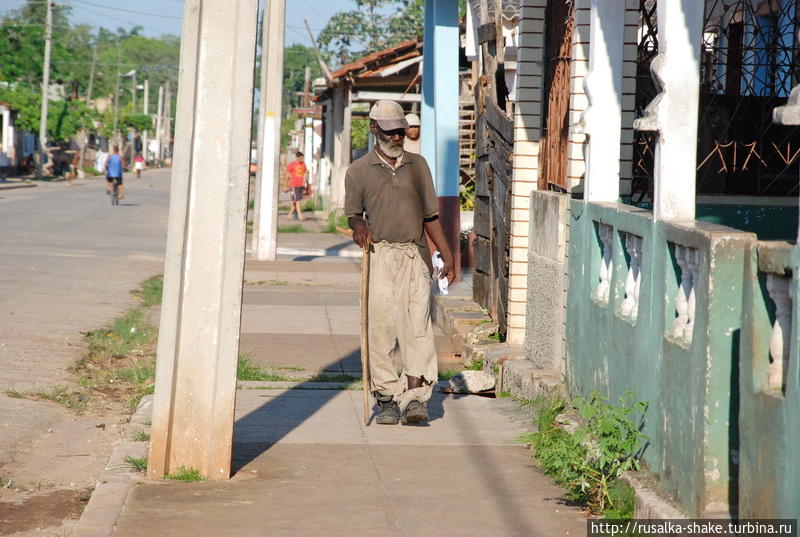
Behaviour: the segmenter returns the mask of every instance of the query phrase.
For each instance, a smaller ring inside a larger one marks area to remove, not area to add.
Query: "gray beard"
[[[403,144],[396,144],[393,142],[385,142],[379,139],[378,140],[378,145],[382,152],[388,157],[394,159],[399,158],[403,153]]]

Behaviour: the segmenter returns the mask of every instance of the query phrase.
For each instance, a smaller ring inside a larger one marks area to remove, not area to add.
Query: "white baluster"
[[[640,286],[640,273],[641,237],[631,234],[626,234],[626,249],[630,257],[630,261],[625,283],[625,298],[621,306],[620,312],[623,316],[636,317],[638,310],[638,294]]]
[[[634,243],[634,247],[632,251],[632,266],[634,269],[635,288],[634,289],[634,306],[630,315],[634,318],[638,316],[639,299],[640,295],[641,279],[641,265],[642,247],[643,239],[640,237],[635,237]]]
[[[699,275],[698,271],[699,259],[699,250],[692,248],[686,248],[686,259],[690,280],[690,287],[687,300],[687,322],[683,332],[683,338],[687,341],[692,342],[695,319],[696,291],[699,284]]]
[[[600,269],[600,282],[597,288],[596,293],[597,299],[604,304],[608,304],[610,293],[610,284],[612,277],[612,244],[613,230],[610,226],[603,224],[598,224],[598,234],[603,246],[603,254]]]
[[[683,337],[684,330],[688,321],[688,297],[691,285],[691,276],[688,271],[686,257],[686,248],[675,244],[675,255],[676,261],[681,271],[681,282],[679,285],[675,306],[677,315],[673,323],[673,335],[679,338]]]
[[[775,305],[775,319],[772,329],[769,352],[772,361],[769,367],[768,376],[768,387],[773,390],[781,390],[784,385],[784,377],[787,370],[790,351],[791,319],[792,313],[791,278],[769,273],[767,277],[766,287],[770,297]]]

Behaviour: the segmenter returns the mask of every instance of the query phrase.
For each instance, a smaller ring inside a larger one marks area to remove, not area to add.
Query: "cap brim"
[[[407,121],[403,118],[404,119],[382,120],[375,120],[380,128],[385,131],[390,131],[400,129],[408,129],[409,125]]]

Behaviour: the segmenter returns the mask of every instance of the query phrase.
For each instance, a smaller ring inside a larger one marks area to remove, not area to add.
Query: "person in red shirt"
[[[304,220],[300,204],[301,204],[307,184],[308,169],[304,161],[304,154],[298,151],[295,155],[296,160],[290,163],[287,167],[286,181],[285,188],[291,192],[292,205],[287,218],[291,221],[293,212],[296,211],[299,219]]]

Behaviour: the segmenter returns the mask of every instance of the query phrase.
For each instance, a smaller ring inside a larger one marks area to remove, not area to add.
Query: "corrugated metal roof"
[[[385,49],[378,51],[363,57],[334,71],[332,75],[334,79],[348,75],[369,77],[394,64],[414,57],[422,54],[422,46],[420,40],[414,39],[401,42]]]

